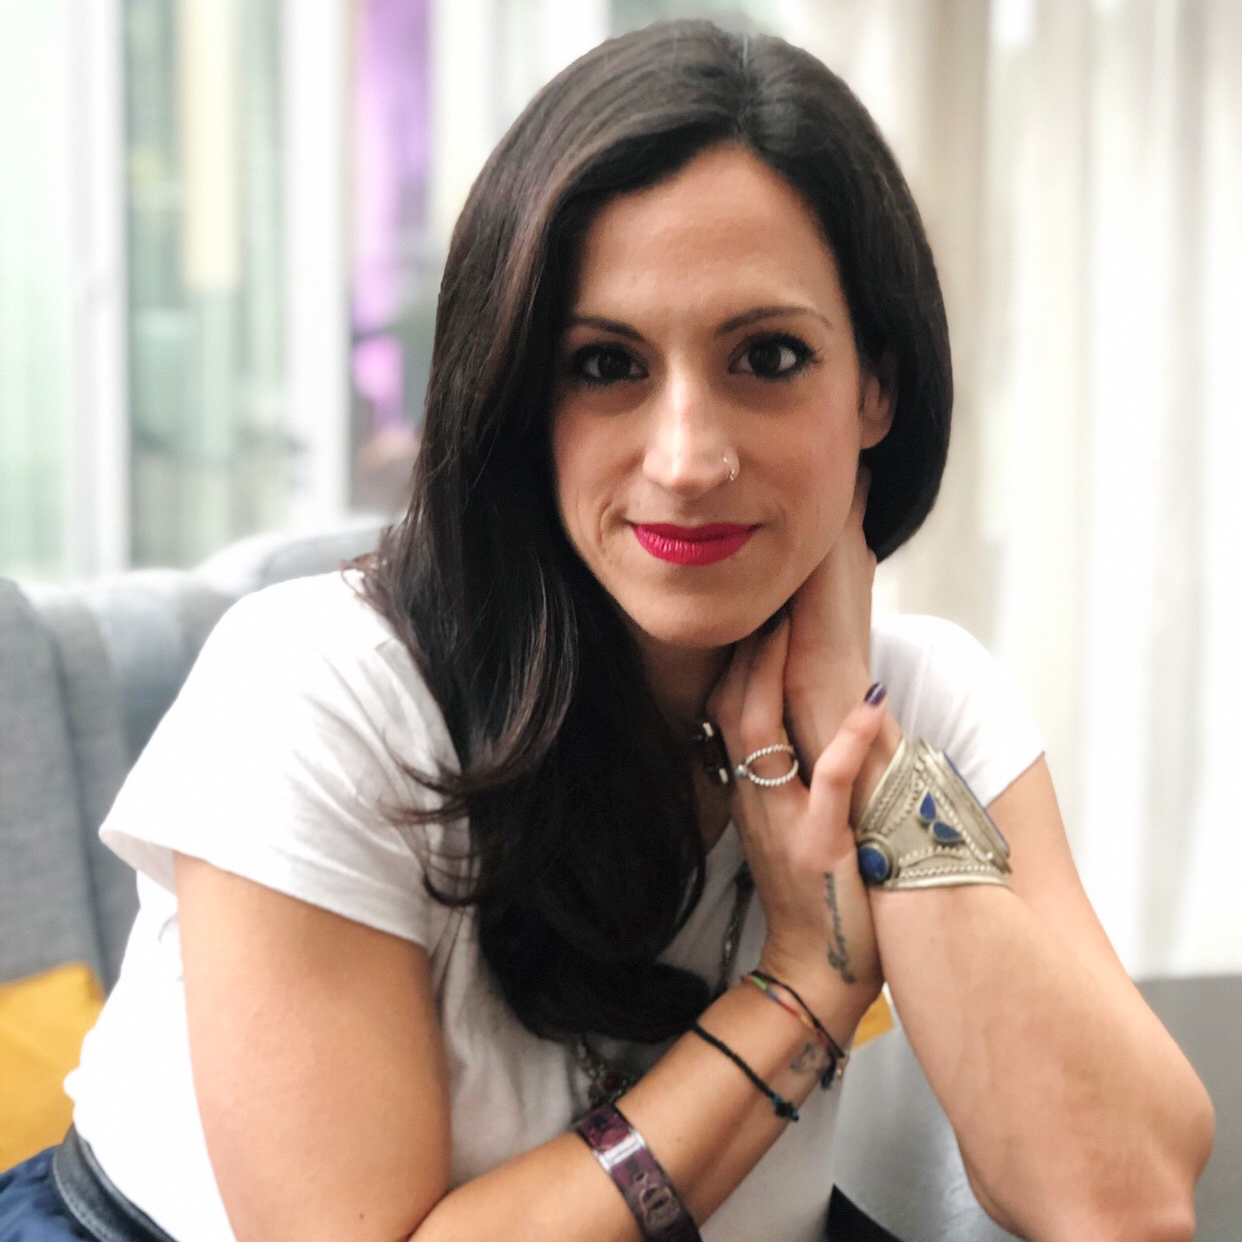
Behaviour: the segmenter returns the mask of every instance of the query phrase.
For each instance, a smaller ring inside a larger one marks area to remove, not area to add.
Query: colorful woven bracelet
[[[587,1144],[595,1158],[620,1191],[636,1220],[645,1242],[701,1242],[701,1236],[694,1221],[664,1170],[639,1134],[614,1104],[603,1104],[591,1110],[575,1124],[574,1130]]]
[[[788,1009],[781,1001],[768,990],[772,987],[779,987],[790,994],[802,1011],[804,1023],[812,1028],[822,1040],[832,1059],[830,1064],[821,1079],[821,1087],[826,1090],[834,1081],[842,1076],[849,1059],[849,1053],[841,1047],[794,988],[783,981],[757,969],[749,973],[745,978]]]
[[[768,999],[793,1016],[813,1034],[818,1041],[826,1050],[830,1050],[828,1043],[823,1034],[801,1009],[783,1000],[768,982],[755,971],[744,976],[744,980],[757,988]]]

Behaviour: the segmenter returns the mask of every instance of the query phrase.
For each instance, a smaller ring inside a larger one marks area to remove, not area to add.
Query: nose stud
[[[723,460],[727,470],[727,482],[731,483],[736,480],[740,468],[740,464],[736,455],[730,460],[730,454],[727,452],[723,454]]]

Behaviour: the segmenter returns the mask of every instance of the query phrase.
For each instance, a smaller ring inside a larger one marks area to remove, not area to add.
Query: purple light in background
[[[406,422],[403,407],[404,362],[400,340],[392,330],[403,309],[402,294],[408,280],[406,255],[416,248],[410,243],[423,229],[430,153],[429,79],[430,65],[429,28],[430,0],[361,0],[356,7],[353,148],[354,192],[354,254],[352,279],[353,377],[357,391],[370,405],[372,430]]]

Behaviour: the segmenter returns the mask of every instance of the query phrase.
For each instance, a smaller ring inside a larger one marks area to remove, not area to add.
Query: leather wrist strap
[[[574,1130],[587,1143],[596,1159],[621,1192],[647,1242],[701,1242],[701,1234],[664,1170],[641,1137],[615,1105],[603,1104],[591,1110],[575,1124]]]
[[[891,890],[982,883],[1008,886],[1010,846],[948,757],[920,740],[903,740],[867,804],[856,834],[860,872],[866,884]]]

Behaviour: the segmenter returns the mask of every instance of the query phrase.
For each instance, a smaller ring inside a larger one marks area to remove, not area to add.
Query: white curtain
[[[48,580],[118,568],[126,552],[124,365],[124,239],[120,190],[121,82],[119,0],[0,0],[0,574]]]
[[[1046,735],[1049,758],[1084,884],[1128,968],[1137,975],[1242,970],[1242,833],[1236,792],[1242,657],[1235,618],[1242,599],[1242,376],[1237,359],[1242,323],[1242,5],[1228,0],[789,0],[782,7],[783,33],[817,53],[853,85],[893,143],[926,217],[949,305],[957,386],[954,445],[941,499],[925,530],[882,571],[882,597],[905,610],[935,612],[963,622],[1014,670]]]
[[[1242,480],[1242,371],[1234,360],[1242,323],[1242,4],[1235,0],[735,0],[732,13],[807,47],[842,75],[866,103],[895,148],[927,221],[949,307],[957,389],[954,442],[942,496],[924,531],[880,572],[881,604],[947,616],[967,626],[1014,671],[1042,728],[1068,829],[1087,891],[1132,974],[1242,971],[1242,824],[1234,824],[1235,704],[1242,704],[1242,648],[1231,624],[1242,598]],[[482,157],[532,88],[606,32],[662,16],[730,16],[726,0],[531,0],[470,0],[437,25],[437,155],[432,198],[432,233],[444,234]]]

